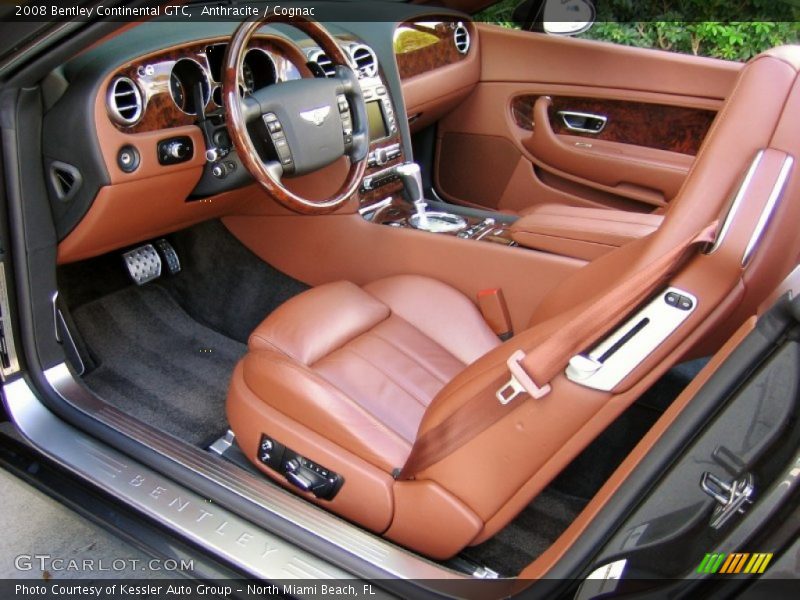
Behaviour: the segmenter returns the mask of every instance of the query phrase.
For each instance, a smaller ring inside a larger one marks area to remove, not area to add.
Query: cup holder
[[[423,219],[420,214],[415,213],[409,217],[409,223],[413,228],[436,233],[450,233],[460,231],[466,228],[467,224],[466,220],[462,217],[457,215],[438,211],[425,212],[425,218]]]

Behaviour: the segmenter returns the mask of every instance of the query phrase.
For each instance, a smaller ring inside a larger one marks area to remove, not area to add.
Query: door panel
[[[695,156],[717,113],[713,110],[622,100],[560,96],[554,96],[549,111],[549,124],[557,135],[575,135],[589,139],[632,144]],[[569,130],[559,115],[564,112],[576,112],[606,116],[607,121],[603,130],[595,134]],[[536,100],[542,96],[525,94],[513,98],[511,108],[515,123],[521,128],[533,131],[533,110]]]
[[[558,203],[582,206],[600,206],[646,212],[664,207],[677,193],[716,114],[733,85],[741,64],[604,43],[509,30],[489,25],[477,25],[481,46],[481,76],[479,84],[464,102],[439,123],[434,178],[438,193],[454,202],[519,212],[538,203]],[[561,112],[568,111],[569,125],[590,131],[570,130]]]
[[[540,97],[534,107],[534,127],[533,134],[523,139],[523,144],[533,158],[533,162],[542,168],[572,180],[657,207],[665,206],[667,200],[676,195],[691,165],[691,159],[683,155],[631,144],[610,142],[597,139],[590,142],[575,136],[556,135],[550,125],[549,114],[551,100],[547,97]]]

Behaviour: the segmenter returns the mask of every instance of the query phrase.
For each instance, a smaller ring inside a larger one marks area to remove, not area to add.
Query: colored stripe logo
[[[697,573],[714,574],[759,574],[764,573],[773,556],[773,553],[707,553],[697,569]]]

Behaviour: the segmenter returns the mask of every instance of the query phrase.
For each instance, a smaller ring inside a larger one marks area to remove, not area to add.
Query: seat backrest
[[[417,440],[477,396],[487,403],[497,403],[495,393],[509,378],[506,360],[517,350],[529,351],[627,275],[652,262],[689,234],[716,220],[732,216],[724,244],[714,254],[700,254],[691,259],[670,282],[690,291],[699,299],[693,314],[610,393],[574,384],[562,374],[551,380],[552,392],[540,400],[521,396],[509,408],[508,413],[438,462],[417,472],[416,481],[403,482],[407,487],[432,481],[463,501],[485,524],[472,543],[484,542],[506,524],[635,399],[692,348],[724,339],[742,314],[748,314],[795,267],[800,251],[797,223],[800,216],[800,178],[795,168],[790,171],[786,187],[777,185],[780,173],[800,151],[800,82],[800,47],[781,47],[756,57],[745,67],[707,137],[681,191],[673,201],[659,230],[597,259],[559,285],[535,311],[532,326],[469,366],[439,393],[423,416]],[[738,211],[730,216],[728,209],[754,160],[763,149],[768,149]],[[772,203],[776,207],[767,229],[749,262],[741,259],[755,238]]]

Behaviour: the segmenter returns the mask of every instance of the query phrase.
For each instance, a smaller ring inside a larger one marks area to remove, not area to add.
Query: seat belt
[[[673,275],[696,246],[713,242],[718,222],[714,222],[693,234],[647,265],[601,295],[563,327],[528,352],[521,350],[515,351],[507,361],[511,377],[495,394],[497,402],[487,402],[484,396],[476,395],[443,421],[416,439],[406,462],[396,478],[406,480],[450,454],[503,417],[513,408],[512,401],[524,393],[533,398],[542,398],[550,392],[549,382],[560,372],[564,370],[572,357],[594,344],[617,325],[626,316],[652,294]]]

